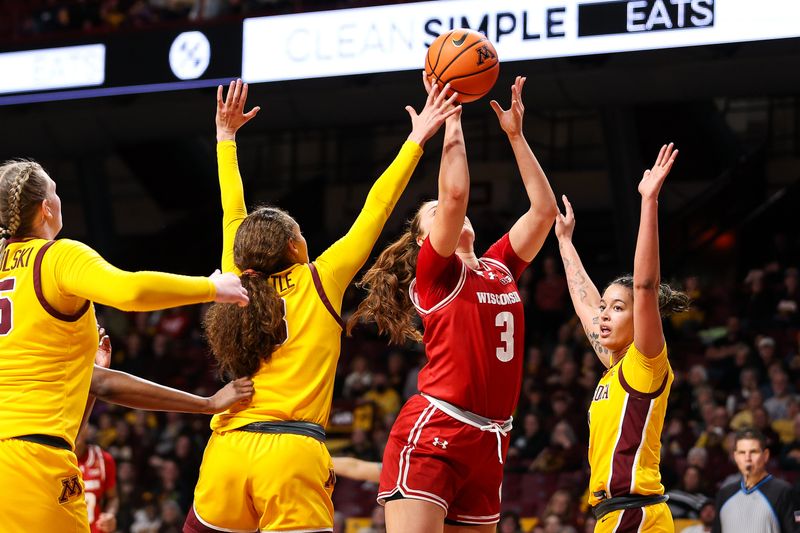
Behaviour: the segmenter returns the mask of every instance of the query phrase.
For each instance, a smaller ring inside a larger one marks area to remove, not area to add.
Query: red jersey
[[[111,455],[96,445],[88,445],[86,454],[78,460],[85,487],[85,499],[87,504],[88,518],[92,533],[96,533],[95,523],[102,511],[105,493],[116,486],[116,463]]]
[[[424,330],[423,340],[428,361],[419,374],[417,387],[420,391],[487,418],[504,421],[511,416],[517,405],[522,377],[524,345],[524,312],[516,281],[528,264],[515,254],[506,233],[479,259],[480,267],[475,270],[469,268],[454,254],[449,257],[439,257],[427,238],[423,244],[417,260],[416,277],[409,289],[411,299],[422,319]]]

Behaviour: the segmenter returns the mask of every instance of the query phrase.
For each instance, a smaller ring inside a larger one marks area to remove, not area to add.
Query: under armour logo
[[[435,437],[433,441],[433,445],[435,446],[439,446],[443,449],[446,449],[449,443],[445,440],[440,440],[439,437]]]

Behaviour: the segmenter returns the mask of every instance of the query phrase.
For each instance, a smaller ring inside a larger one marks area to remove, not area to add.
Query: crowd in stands
[[[226,19],[233,19],[251,16],[271,15],[370,5],[376,3],[363,0],[39,0],[20,2],[16,0],[0,0],[0,43],[66,37],[85,34],[93,34],[129,29],[143,29]]]
[[[734,430],[750,425],[766,434],[771,455],[770,471],[794,484],[800,472],[800,360],[800,290],[798,286],[799,248],[796,244],[780,257],[738,276],[732,286],[721,277],[687,275],[679,284],[694,297],[693,311],[673,317],[667,324],[670,359],[675,375],[663,437],[662,474],[675,518],[706,518],[714,510],[707,505],[722,484],[738,478],[730,454]],[[527,315],[525,374],[506,466],[501,532],[521,531],[517,517],[537,517],[536,532],[591,531],[593,521],[586,507],[588,425],[586,413],[602,368],[572,312],[567,285],[557,257],[541,255],[519,283]],[[208,431],[208,416],[145,413],[98,404],[92,418],[91,439],[110,451],[117,460],[120,499],[119,531],[136,533],[178,531],[189,505]],[[420,346],[391,347],[367,327],[344,339],[337,377],[329,437],[331,453],[379,462],[390,426],[405,399],[416,392],[416,376],[425,358]],[[113,367],[171,386],[208,395],[220,386],[200,328],[202,306],[152,313],[127,314],[103,310],[100,319],[113,336],[114,348]],[[334,497],[340,521],[350,515],[372,516],[379,525],[383,512],[374,508],[375,485],[339,479]],[[353,309],[359,294],[351,288],[344,310]],[[380,531],[380,525],[364,531]]]

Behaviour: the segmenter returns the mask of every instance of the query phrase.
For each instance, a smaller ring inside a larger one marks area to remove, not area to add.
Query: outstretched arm
[[[244,109],[249,87],[239,79],[230,83],[226,98],[223,99],[223,85],[218,86],[216,100],[216,114],[215,118],[217,147],[218,171],[223,211],[223,234],[222,271],[240,274],[234,263],[233,254],[234,239],[239,226],[247,215],[241,177],[239,171],[235,140],[238,129],[255,117],[260,110],[258,106],[245,113]]]
[[[412,130],[398,155],[387,170],[381,175],[372,187],[366,199],[365,204],[348,233],[331,246],[315,262],[332,274],[341,293],[366,261],[385,223],[405,188],[422,154],[422,147],[440,128],[447,118],[461,111],[459,106],[454,106],[456,94],[446,97],[449,88],[448,84],[441,93],[435,88],[428,95],[425,106],[419,114],[410,106],[405,107],[412,121]]]
[[[241,378],[227,384],[211,397],[202,397],[157,384],[126,373],[105,368],[95,365],[91,384],[90,393],[103,401],[132,408],[145,410],[208,414],[213,414],[224,411],[236,403],[249,400],[254,392],[253,382],[246,378]]]
[[[335,475],[357,480],[376,482],[380,481],[381,466],[381,462],[374,462],[366,461],[350,457],[332,457]]]
[[[656,357],[661,354],[665,343],[658,300],[660,279],[658,224],[658,196],[662,186],[673,165],[678,152],[671,143],[662,147],[652,169],[646,170],[638,188],[642,197],[640,223],[634,260],[633,284],[634,288],[634,345],[646,357]]]
[[[520,173],[530,202],[530,208],[512,227],[509,233],[510,243],[517,256],[527,262],[531,262],[541,248],[551,228],[558,209],[554,194],[545,174],[524,136],[522,129],[524,113],[524,106],[522,100],[522,91],[526,78],[518,75],[511,89],[512,96],[511,107],[504,111],[494,99],[489,103],[497,115],[501,127],[506,133],[511,144]]]
[[[558,239],[560,254],[563,262],[571,299],[577,315],[581,322],[588,339],[599,359],[607,369],[610,365],[611,353],[599,343],[599,307],[601,296],[598,290],[586,272],[576,249],[572,241],[572,237],[575,225],[575,219],[573,209],[566,195],[561,195],[565,208],[565,214],[558,213],[555,220],[555,232]]]
[[[429,236],[430,244],[439,256],[450,257],[455,251],[458,245],[465,219],[469,196],[470,180],[460,111],[447,119],[445,127],[445,133],[438,180],[438,200]]]

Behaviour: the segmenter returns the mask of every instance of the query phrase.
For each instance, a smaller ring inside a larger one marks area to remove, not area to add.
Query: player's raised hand
[[[522,101],[522,90],[527,77],[517,76],[514,83],[511,88],[511,105],[508,110],[504,110],[496,100],[491,100],[490,105],[495,112],[498,118],[501,127],[509,136],[521,134],[524,114],[524,105]]]
[[[241,281],[239,277],[232,273],[222,273],[217,269],[209,278],[215,286],[216,291],[215,302],[222,303],[235,303],[242,307],[248,304],[249,300],[247,290],[241,285]]]
[[[438,131],[447,118],[459,116],[461,112],[461,106],[456,104],[457,93],[453,92],[449,98],[445,96],[450,90],[450,85],[446,84],[441,92],[437,85],[433,86],[428,94],[424,108],[418,115],[412,106],[406,106],[405,110],[409,113],[412,123],[412,131],[408,138],[421,146]]]
[[[562,200],[565,207],[565,214],[558,213],[556,216],[555,225],[555,232],[558,239],[571,240],[575,226],[575,219],[572,207],[566,195],[562,195]]]
[[[235,140],[235,135],[238,129],[254,117],[261,110],[258,105],[245,114],[244,109],[248,92],[248,85],[240,79],[230,82],[226,98],[223,100],[223,86],[219,85],[217,90],[216,119],[215,117],[217,140],[219,142],[225,140]]]
[[[99,343],[96,351],[95,364],[104,368],[109,368],[111,360],[112,350],[110,339],[103,328],[98,325]]]
[[[638,186],[638,190],[643,198],[653,199],[657,199],[664,181],[669,173],[678,154],[678,150],[674,149],[674,144],[669,142],[669,145],[663,145],[652,168],[645,171],[643,177]]]
[[[251,399],[254,393],[254,386],[253,381],[248,378],[240,378],[228,383],[209,399],[209,414],[215,414],[224,411],[240,402],[245,403]]]

